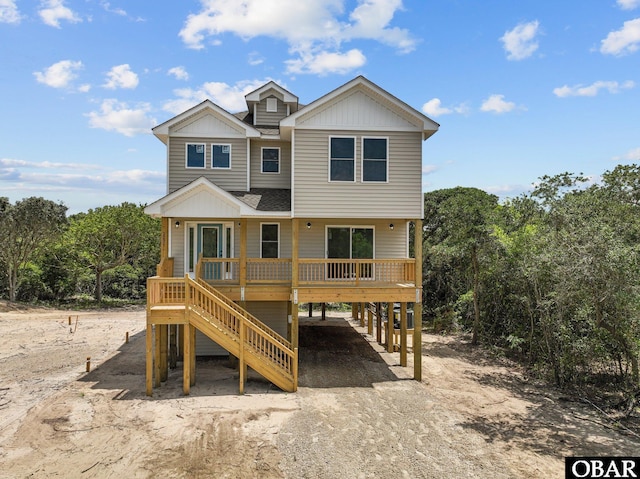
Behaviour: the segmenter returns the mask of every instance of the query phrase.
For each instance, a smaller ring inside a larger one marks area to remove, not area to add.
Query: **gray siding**
[[[194,137],[190,138],[172,137],[168,143],[169,155],[168,187],[170,193],[203,176],[218,186],[228,191],[245,191],[247,186],[247,141],[243,138],[202,138]],[[211,169],[211,144],[231,144],[231,169]],[[206,144],[205,168],[186,168],[186,143],[202,143]]]
[[[286,104],[283,103],[280,98],[276,98],[277,101],[277,112],[266,112],[267,99],[263,98],[256,106],[255,121],[254,120],[255,125],[272,126],[278,126],[281,119],[287,116],[287,109]]]
[[[289,189],[291,186],[291,143],[282,141],[268,141],[252,140],[250,148],[251,152],[250,160],[251,170],[251,188],[280,188]],[[262,147],[273,148],[280,148],[280,174],[266,173],[262,173]]]
[[[358,131],[352,132],[341,130],[303,130],[295,130],[295,156],[294,160],[295,178],[293,187],[294,213],[296,217],[374,218],[419,218],[422,212],[422,138],[419,132]],[[389,155],[388,162],[388,183],[369,183],[361,181],[361,141],[363,137],[387,137]],[[352,136],[356,138],[355,182],[329,182],[329,136]]]

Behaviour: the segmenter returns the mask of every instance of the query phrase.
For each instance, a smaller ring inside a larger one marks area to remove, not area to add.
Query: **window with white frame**
[[[260,246],[261,258],[279,258],[279,223],[261,223],[261,229]]]
[[[185,157],[186,155],[185,163],[187,168],[205,168],[205,163],[206,159],[205,155],[206,145],[203,143],[187,143]]]
[[[266,112],[277,112],[278,110],[277,98],[273,97],[270,97],[266,99]]]
[[[212,144],[211,148],[212,168],[217,169],[231,169],[231,144]]]
[[[262,147],[262,166],[261,173],[269,173],[276,174],[280,173],[280,148],[272,148]]]
[[[329,156],[330,154],[329,181],[347,181],[351,182],[355,181],[355,138],[351,137],[330,137]]]
[[[365,138],[362,139],[362,182],[386,182],[388,179],[388,138]]]

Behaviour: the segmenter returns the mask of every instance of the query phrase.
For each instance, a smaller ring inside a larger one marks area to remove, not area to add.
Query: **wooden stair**
[[[277,333],[248,312],[205,282],[197,282],[185,276],[185,306],[189,323],[240,360],[241,369],[245,365],[250,367],[284,391],[295,392],[297,388],[298,351],[288,340]]]

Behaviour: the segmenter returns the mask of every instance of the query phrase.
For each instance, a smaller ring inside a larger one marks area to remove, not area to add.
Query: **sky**
[[[460,186],[479,188],[505,199],[525,193],[543,176],[565,172],[582,173],[597,181],[600,175],[620,164],[640,163],[640,0],[481,0],[190,0],[151,2],[140,0],[0,0],[0,194],[14,202],[33,195],[65,203],[71,214],[127,201],[146,205],[166,194],[166,149],[150,129],[207,98],[232,113],[246,109],[243,95],[272,80],[296,95],[305,105],[361,74],[440,124],[440,130],[423,144],[423,191]]]

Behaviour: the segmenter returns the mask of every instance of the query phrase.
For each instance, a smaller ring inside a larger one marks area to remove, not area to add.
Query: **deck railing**
[[[415,279],[415,259],[319,259],[299,258],[298,263],[298,277],[300,285],[328,285],[338,283],[352,285],[413,283]],[[248,258],[246,262],[246,283],[275,284],[290,284],[292,276],[292,260],[288,258],[269,259],[263,258]],[[196,267],[196,278],[202,279],[212,284],[240,284],[240,258],[200,258]]]

